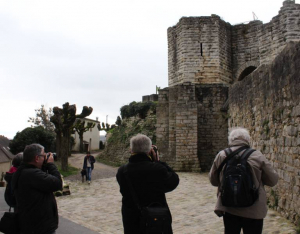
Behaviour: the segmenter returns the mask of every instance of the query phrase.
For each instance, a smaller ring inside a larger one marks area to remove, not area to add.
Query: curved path
[[[92,180],[101,179],[106,178],[115,177],[117,172],[118,168],[110,166],[108,166],[98,162],[97,161],[94,165],[94,169],[92,172]],[[72,154],[72,155],[68,160],[69,164],[77,168],[82,169],[83,165],[83,161],[86,154]],[[79,173],[76,175],[69,176],[64,179],[71,181],[81,180],[81,175],[79,170]],[[93,156],[96,157],[98,153],[92,153]]]

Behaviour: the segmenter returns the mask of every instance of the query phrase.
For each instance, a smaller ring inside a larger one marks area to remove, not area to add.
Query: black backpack
[[[225,149],[226,156],[225,160],[221,164],[218,169],[218,175],[224,166],[221,189],[220,188],[222,205],[228,207],[248,207],[254,204],[258,197],[258,190],[255,186],[253,179],[252,171],[250,166],[247,161],[248,158],[255,150],[245,146],[238,149],[232,152],[231,148]],[[245,150],[241,156],[237,154],[243,150]]]

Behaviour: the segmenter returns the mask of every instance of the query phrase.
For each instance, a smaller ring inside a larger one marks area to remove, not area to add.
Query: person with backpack
[[[266,193],[264,187],[265,185],[273,187],[278,183],[278,175],[271,164],[261,152],[250,148],[250,135],[247,129],[238,127],[230,131],[228,140],[229,142],[229,148],[221,151],[216,156],[209,174],[209,178],[212,185],[218,187],[217,200],[216,206],[214,211],[218,216],[223,218],[225,230],[224,234],[240,234],[242,228],[244,234],[258,234],[262,233],[263,225],[263,220],[266,216],[267,212],[267,202]]]
[[[17,211],[15,210],[16,204],[16,200],[11,187],[11,181],[14,174],[17,170],[18,168],[21,164],[23,160],[23,153],[19,153],[13,158],[12,162],[12,166],[9,171],[5,173],[4,179],[6,180],[7,184],[5,191],[4,196],[6,202],[10,208],[9,210],[11,210],[11,208],[14,208],[14,211]]]

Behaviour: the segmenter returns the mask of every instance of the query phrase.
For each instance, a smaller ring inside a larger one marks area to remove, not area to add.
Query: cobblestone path
[[[78,180],[66,181],[70,186],[72,195],[57,198],[60,215],[72,221],[102,234],[123,234],[122,219],[120,211],[121,205],[121,196],[119,192],[119,187],[115,177],[93,180],[91,186]],[[211,186],[208,179],[207,174],[185,173],[178,173],[180,177],[180,183],[177,189],[172,192],[167,194],[167,200],[173,216],[173,228],[174,234],[192,234],[215,233],[219,234],[223,233],[223,226],[222,219],[217,217],[213,212],[216,199],[216,188]],[[263,233],[284,234],[296,233],[294,225],[287,220],[283,218],[275,211],[269,210],[268,215],[264,222],[264,229]]]

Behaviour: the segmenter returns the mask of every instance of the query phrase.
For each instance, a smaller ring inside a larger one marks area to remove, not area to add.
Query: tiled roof
[[[9,143],[10,143],[9,139],[3,136],[0,136],[0,163],[11,161],[14,157],[14,155],[10,152]]]

